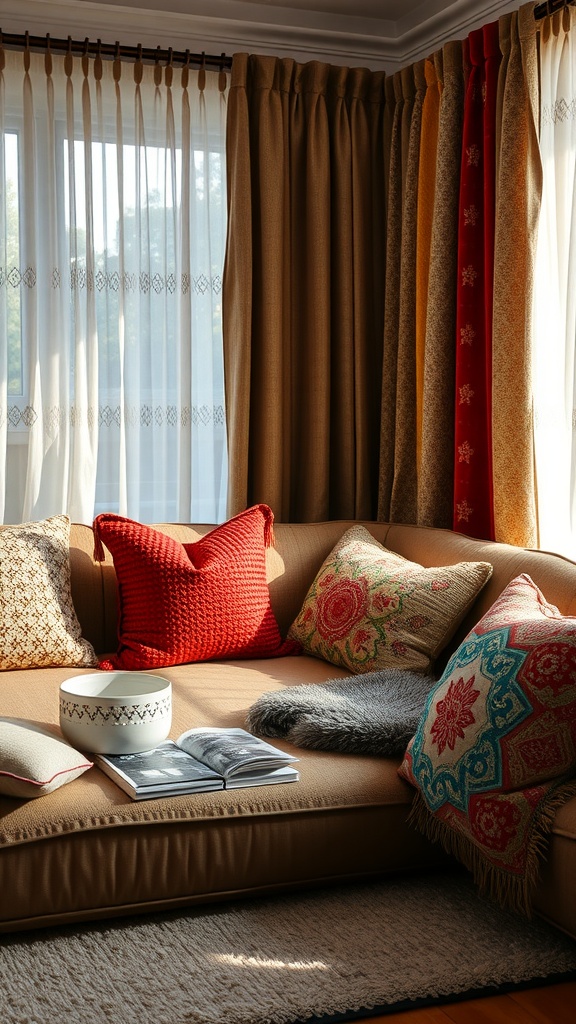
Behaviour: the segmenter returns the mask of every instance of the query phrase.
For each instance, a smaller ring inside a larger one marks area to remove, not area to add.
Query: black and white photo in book
[[[134,800],[231,788],[239,788],[297,781],[300,775],[293,765],[297,758],[240,728],[207,728],[189,729],[174,741],[168,740],[152,750],[139,753],[118,755],[100,754],[94,756],[95,763]]]

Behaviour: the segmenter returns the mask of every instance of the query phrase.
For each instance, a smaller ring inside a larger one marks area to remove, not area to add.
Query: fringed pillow
[[[545,598],[530,577],[523,574],[512,581],[456,651],[428,699],[426,711],[407,750],[399,773],[419,790],[411,816],[425,834],[438,841],[472,870],[477,881],[505,904],[529,912],[531,891],[538,874],[538,857],[550,829],[556,808],[576,790],[576,618],[563,616]]]

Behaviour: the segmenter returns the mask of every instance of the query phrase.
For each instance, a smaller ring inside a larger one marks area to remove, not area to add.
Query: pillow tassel
[[[105,561],[105,553],[100,536],[99,529],[98,516],[93,523],[94,542],[93,557],[94,561],[99,562]]]
[[[264,518],[264,544],[266,548],[274,547],[275,543],[273,524],[274,522],[274,515],[270,507],[264,504],[259,504],[259,508]]]

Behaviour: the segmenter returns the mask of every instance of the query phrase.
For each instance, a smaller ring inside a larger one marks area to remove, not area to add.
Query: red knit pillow
[[[118,583],[119,613],[119,648],[111,659],[100,662],[100,668],[136,670],[221,658],[273,657],[298,652],[301,647],[292,641],[283,642],[271,606],[266,575],[265,548],[272,543],[273,514],[266,505],[256,505],[219,526],[195,543],[183,544],[150,527],[114,514],[101,514],[94,520],[95,558],[103,561],[102,541],[112,554]]]

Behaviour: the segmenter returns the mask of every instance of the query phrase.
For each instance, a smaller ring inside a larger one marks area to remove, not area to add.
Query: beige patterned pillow
[[[462,562],[455,565],[425,568],[385,548],[362,526],[355,526],[346,531],[322,565],[289,632],[290,637],[300,642],[306,652],[357,674],[391,668],[427,672],[450,639],[479,592],[492,574],[492,565],[484,562]]]
[[[69,551],[70,521],[66,515],[58,515],[46,520],[7,527],[0,531],[0,666],[1,670],[54,666],[92,666],[98,663],[91,643],[81,637],[81,630],[71,598]]]

